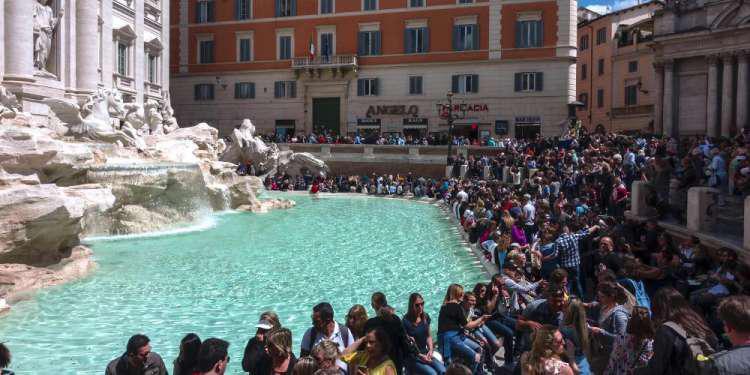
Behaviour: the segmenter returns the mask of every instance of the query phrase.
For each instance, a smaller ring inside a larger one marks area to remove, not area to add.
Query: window
[[[364,78],[357,80],[357,96],[377,96],[379,93],[379,78]]]
[[[251,0],[235,0],[235,14],[237,20],[245,20],[251,18]]]
[[[194,100],[198,101],[209,100],[214,100],[214,84],[196,84],[194,87]]]
[[[602,89],[597,89],[597,108],[602,108],[604,105],[604,90]]]
[[[580,93],[578,99],[583,105],[579,108],[582,110],[589,108],[588,107],[588,94],[586,93]]]
[[[296,81],[276,81],[274,85],[274,98],[296,98]]]
[[[242,37],[238,39],[238,61],[243,62],[252,61],[252,43],[250,37]]]
[[[625,104],[626,106],[630,106],[637,105],[637,91],[638,93],[637,85],[631,85],[625,87]]]
[[[602,44],[607,42],[607,31],[606,27],[597,30],[597,45]]]
[[[543,73],[539,72],[523,72],[521,73],[516,73],[514,77],[514,86],[516,92],[526,92],[543,91]]]
[[[423,79],[422,76],[410,76],[409,79],[409,94],[412,95],[422,95],[423,93],[423,88],[422,83]]]
[[[333,55],[334,51],[334,33],[320,33],[320,56],[325,58],[329,58]]]
[[[474,2],[474,0],[459,0],[458,3],[461,4],[470,4]]]
[[[158,56],[151,54],[147,54],[147,70],[148,82],[153,83],[158,83]]]
[[[214,40],[200,40],[199,43],[199,64],[214,63]]]
[[[473,24],[454,25],[454,34],[453,38],[454,50],[458,51],[475,50],[479,49],[479,44],[478,25]]]
[[[586,64],[582,64],[581,67],[581,79],[583,80],[587,79],[587,66]]]
[[[452,92],[460,94],[477,93],[478,91],[478,75],[474,74],[468,74],[464,75],[452,75]]]
[[[599,59],[598,62],[598,75],[603,75],[604,73],[604,59]]]
[[[543,25],[541,20],[531,20],[527,21],[516,21],[516,48],[535,48],[542,47],[543,41]]]
[[[129,55],[128,51],[129,47],[126,43],[119,42],[117,45],[117,73],[122,76],[128,76],[128,59]]]
[[[235,85],[235,99],[251,99],[255,98],[255,84],[251,82],[236,82]]]
[[[587,50],[589,46],[589,36],[587,35],[580,37],[579,45],[579,49],[582,51]]]
[[[379,0],[363,0],[363,10],[368,11],[377,10],[377,1]]]
[[[199,0],[196,4],[197,9],[196,10],[196,23],[206,23],[214,21],[214,5],[215,5],[213,0]]]
[[[276,10],[276,17],[285,17],[296,16],[296,0],[276,0],[275,12]]]
[[[425,0],[409,0],[409,7],[424,7],[425,5]]]
[[[380,46],[381,42],[380,31],[360,31],[358,35],[358,54],[361,56],[380,55]]]
[[[278,37],[278,42],[279,60],[287,60],[292,58],[292,37],[287,35],[283,35]]]
[[[637,72],[638,70],[638,62],[637,60],[635,61],[630,61],[628,64],[628,71],[631,73]]]
[[[426,27],[420,27],[418,28],[409,28],[405,29],[405,53],[421,53],[428,52],[429,48],[429,29]]]
[[[319,0],[320,8],[320,14],[332,14],[334,11],[334,0]]]

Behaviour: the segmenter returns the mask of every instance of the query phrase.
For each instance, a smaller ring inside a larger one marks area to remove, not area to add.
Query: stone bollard
[[[365,146],[363,150],[364,156],[366,158],[374,158],[374,148],[371,146]]]
[[[634,181],[632,185],[631,198],[631,209],[630,211],[632,215],[638,218],[647,218],[655,214],[655,208],[647,206],[646,199],[651,188],[648,184],[648,182],[642,181]]]
[[[709,230],[710,219],[707,213],[708,208],[710,205],[715,203],[715,196],[720,192],[716,189],[707,187],[693,187],[688,190],[687,224],[688,231],[697,232]]]
[[[445,167],[445,177],[448,178],[452,178],[453,166],[449,166],[451,165]]]
[[[321,148],[321,156],[326,157],[330,157],[331,155],[331,146],[329,145],[322,145]]]
[[[468,170],[468,165],[461,165],[459,174],[461,175],[458,177],[462,179],[466,177]]]
[[[483,169],[483,175],[482,173],[483,179],[488,180],[492,177],[491,174],[491,170],[490,166],[484,166]]]
[[[678,193],[680,182],[677,178],[671,178],[669,185],[669,193],[668,202],[671,207],[681,207],[680,197]]]
[[[502,170],[502,182],[506,183],[510,181],[510,167],[506,166],[504,166]]]
[[[745,198],[744,205],[744,210],[743,233],[743,247],[745,251],[746,255],[746,261],[750,261],[750,196]]]

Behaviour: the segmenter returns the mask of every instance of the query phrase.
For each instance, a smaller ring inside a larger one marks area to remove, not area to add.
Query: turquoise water
[[[84,280],[38,292],[32,299],[17,304],[8,316],[0,318],[0,341],[5,342],[13,352],[12,368],[19,374],[101,374],[109,360],[121,354],[130,335],[140,332],[150,336],[154,351],[162,355],[170,371],[181,337],[190,332],[197,332],[201,338],[218,337],[231,342],[229,374],[241,374],[241,358],[246,341],[254,334],[258,316],[264,310],[274,310],[293,333],[295,353],[305,329],[309,328],[312,305],[324,300],[332,303],[338,321],[342,321],[349,307],[356,303],[365,305],[370,315],[369,297],[373,291],[383,290],[400,315],[405,312],[409,294],[416,291],[425,295],[427,311],[437,320],[437,312],[449,282],[460,282],[470,289],[476,282],[486,280],[475,260],[460,243],[454,229],[435,206],[421,203],[362,197],[325,197],[317,200],[304,195],[294,195],[298,205],[293,209],[262,214],[231,213],[214,217],[215,227],[198,231],[149,237],[91,241],[99,268]]]

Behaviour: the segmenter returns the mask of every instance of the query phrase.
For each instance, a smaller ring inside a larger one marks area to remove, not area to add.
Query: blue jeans
[[[485,324],[475,330],[476,335],[483,338],[488,342],[491,354],[494,354],[499,348],[499,346],[495,344],[499,341],[490,328]]]
[[[415,357],[412,357],[406,360],[406,366],[410,375],[441,375],[445,374],[446,370],[444,364],[434,359],[429,363],[423,362]]]
[[[464,358],[466,362],[472,370],[472,372],[476,374],[479,368],[480,361],[476,361],[476,355],[480,352],[481,348],[480,345],[465,337],[461,331],[448,331],[443,333],[438,337],[445,363],[448,363],[452,357],[453,353]]]
[[[568,280],[569,278],[568,287],[568,292],[577,296],[582,299],[584,297],[583,293],[583,289],[580,276],[580,264],[572,267],[563,267],[568,273]]]
[[[505,358],[506,362],[512,362],[513,358],[515,329],[516,323],[515,319],[505,316],[500,316],[496,319],[490,320],[484,324],[491,329],[495,335],[503,337],[503,344],[505,352]]]

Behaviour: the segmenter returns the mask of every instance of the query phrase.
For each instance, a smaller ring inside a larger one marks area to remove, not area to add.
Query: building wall
[[[654,84],[645,81],[653,78],[652,57],[647,57],[650,53],[645,45],[641,45],[636,50],[632,47],[618,48],[615,37],[619,27],[636,24],[652,17],[654,11],[662,6],[658,1],[625,9],[578,24],[579,44],[577,86],[578,99],[583,93],[588,95],[587,107],[576,110],[578,117],[586,128],[593,131],[600,127],[608,131],[640,129],[642,125],[648,126],[651,120],[645,115],[626,118],[615,118],[613,108],[621,108],[620,104],[624,105],[624,84],[638,78],[642,80],[646,86]],[[627,59],[637,56],[639,63],[639,72],[635,74],[627,74]],[[597,45],[597,31],[606,28],[606,42]],[[585,50],[580,49],[581,38],[588,36],[589,47]],[[602,89],[603,99],[600,107],[597,102],[597,91]],[[599,74],[598,65],[600,59],[604,61],[603,74]],[[586,79],[582,76],[581,70],[585,63],[587,71]]]
[[[57,25],[47,66],[48,74],[42,74],[34,68],[33,23],[33,14],[36,1],[18,1],[13,0],[2,3],[0,43],[1,56],[0,73],[3,85],[18,95],[25,110],[40,118],[46,118],[49,109],[41,102],[46,98],[82,99],[99,87],[107,88],[118,87],[125,95],[125,100],[141,103],[148,99],[162,100],[169,82],[169,2],[165,0],[83,0],[71,1],[55,0],[48,2],[55,14],[62,9],[64,13]],[[128,48],[128,73],[122,76],[116,74],[116,38],[127,40]],[[149,82],[146,56],[150,53],[158,57],[156,77],[155,82]]]
[[[181,10],[172,17],[173,35],[179,35],[179,40],[172,40],[172,98],[178,119],[183,125],[203,121],[218,127],[225,135],[244,118],[251,118],[261,132],[273,132],[276,119],[294,119],[298,133],[312,131],[312,99],[316,97],[339,97],[341,101],[341,132],[352,132],[371,105],[415,105],[419,107],[419,116],[427,119],[429,132],[447,131],[447,124],[438,116],[438,104],[446,102],[446,93],[451,90],[451,74],[479,74],[478,93],[454,96],[454,103],[487,104],[487,109],[457,122],[493,132],[495,120],[508,120],[511,136],[516,117],[540,118],[544,135],[559,135],[561,123],[567,119],[567,106],[575,97],[575,18],[576,1],[509,0],[479,0],[472,4],[457,4],[457,0],[427,0],[425,8],[408,8],[408,0],[379,0],[379,11],[361,11],[361,1],[336,0],[333,15],[318,15],[318,1],[297,1],[297,16],[274,18],[274,0],[252,0],[252,19],[239,21],[234,19],[234,1],[215,1],[215,22],[196,24],[195,20],[196,0],[171,0]],[[377,24],[381,34],[381,54],[377,56],[358,56],[356,72],[334,75],[326,68],[311,76],[306,69],[294,70],[290,61],[277,59],[276,35],[279,30],[293,30],[293,56],[303,58],[309,56],[309,40],[314,39],[318,53],[317,29],[323,26],[335,30],[335,55],[357,55],[357,34],[363,24]],[[522,49],[515,46],[516,22],[519,15],[539,16],[543,23],[543,47]],[[454,51],[452,41],[453,24],[464,18],[475,18],[479,31],[479,49],[471,51]],[[404,28],[408,21],[420,21],[430,29],[428,53],[404,54]],[[514,92],[514,73],[531,71],[544,73],[543,92]],[[236,33],[251,33],[253,41],[252,61],[240,63],[237,58]],[[198,64],[198,39],[208,35],[214,39],[215,63]],[[381,92],[376,97],[357,97],[357,78],[380,78]],[[297,80],[297,98],[274,99],[274,81]],[[234,82],[255,82],[255,99],[234,99]],[[214,100],[194,101],[194,84],[211,83],[216,84]],[[381,131],[400,131],[404,117],[394,116],[381,117]],[[422,75],[424,95],[408,95],[409,75]]]

